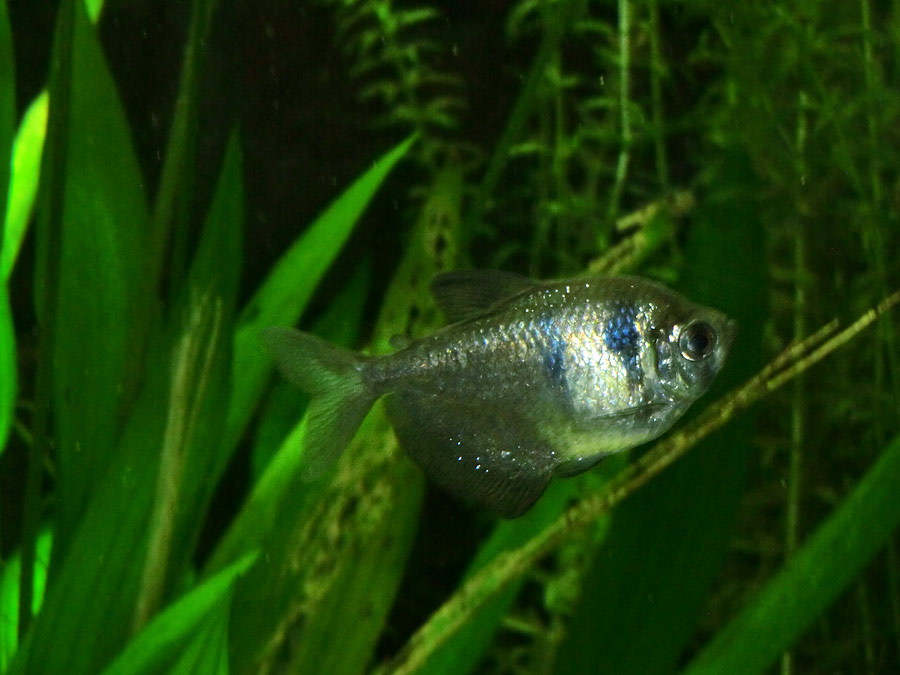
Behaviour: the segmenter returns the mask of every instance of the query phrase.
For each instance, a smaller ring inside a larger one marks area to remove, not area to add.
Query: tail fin
[[[333,465],[351,440],[366,414],[380,394],[371,392],[364,383],[361,373],[362,357],[350,351],[339,348],[313,335],[282,327],[268,327],[261,332],[261,340],[282,374],[287,380],[312,396],[307,413],[307,422],[303,445],[303,465],[301,479],[312,480],[320,476]]]

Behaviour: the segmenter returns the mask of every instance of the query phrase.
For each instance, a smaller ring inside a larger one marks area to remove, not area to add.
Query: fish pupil
[[[679,339],[679,343],[683,356],[690,361],[696,361],[707,357],[712,352],[715,345],[716,335],[712,327],[703,322],[698,322],[690,325],[683,331]]]

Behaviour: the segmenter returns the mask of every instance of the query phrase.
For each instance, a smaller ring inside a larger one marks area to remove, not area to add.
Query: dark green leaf
[[[218,184],[208,212],[201,241],[190,272],[183,302],[187,307],[202,298],[201,302],[209,302],[217,316],[213,333],[208,344],[214,351],[209,358],[209,371],[197,373],[197,378],[205,392],[202,405],[197,405],[197,416],[193,422],[193,434],[184,457],[176,461],[168,480],[176,481],[180,488],[173,497],[178,513],[174,531],[165,534],[171,538],[167,589],[180,582],[180,576],[192,555],[198,534],[198,515],[204,512],[226,461],[222,456],[222,412],[227,407],[231,389],[231,340],[234,311],[240,276],[244,209],[239,134],[234,132],[227,147]]]
[[[211,486],[204,468],[215,452],[218,429],[213,420],[226,403],[229,359],[227,334],[229,307],[233,304],[237,281],[242,211],[237,140],[231,140],[223,174],[183,301],[174,310],[171,325],[154,340],[148,358],[147,379],[105,470],[92,489],[92,497],[48,595],[46,605],[36,621],[28,655],[28,672],[94,673],[122,648],[129,635],[151,617],[174,581],[171,560],[180,567],[196,533],[197,513]]]
[[[371,199],[390,171],[409,149],[416,138],[412,136],[376,161],[373,166],[330,205],[284,255],[245,308],[235,336],[232,372],[237,375],[228,410],[225,445],[227,452],[235,446],[252,414],[272,369],[271,361],[260,349],[258,334],[261,329],[271,325],[292,325],[298,320],[318,283],[336,256]]]
[[[611,530],[588,576],[582,602],[568,629],[568,637],[559,650],[556,673],[603,672],[647,674],[670,672],[694,631],[702,603],[725,554],[740,501],[749,458],[752,454],[752,419],[746,415],[706,441],[617,508],[613,514]],[[681,290],[694,300],[718,308],[737,320],[742,332],[713,391],[696,404],[697,409],[714,404],[716,393],[745,380],[760,365],[761,318],[766,315],[761,266],[755,263],[763,254],[763,241],[751,194],[733,193],[730,199],[709,202],[698,214],[683,255],[690,262],[682,276]],[[753,184],[744,161],[739,158],[719,173],[726,185],[715,185],[721,194],[730,186]],[[620,640],[621,635],[640,636],[640,639]]]
[[[171,360],[168,349],[174,338],[156,340],[150,351],[153,367],[130,416],[107,471],[92,492],[92,498],[71,541],[69,553],[60,562],[54,557],[55,572],[41,612],[33,624],[27,653],[22,655],[28,673],[66,672],[75,675],[95,673],[122,649],[135,623],[135,606],[147,552],[147,541],[164,429],[167,423]]]
[[[502,621],[516,597],[522,585],[522,581],[513,584],[487,605],[428,660],[423,672],[433,675],[461,675],[472,671],[479,662],[490,645]],[[532,537],[558,518],[574,495],[577,485],[576,481],[557,481],[552,483],[533,509],[519,519],[499,522],[491,535],[481,547],[466,572],[467,578],[482,568],[499,554],[523,545]]]
[[[731,623],[727,625],[686,669],[685,673],[761,673],[772,664],[854,580],[900,524],[900,437],[894,439],[851,493],[800,550]]]
[[[54,405],[56,427],[58,554],[64,555],[93,488],[116,451],[116,437],[134,393],[135,371],[143,356],[144,332],[136,326],[138,289],[141,280],[142,248],[148,221],[142,177],[138,167],[124,113],[96,37],[81,2],[77,6],[72,52],[56,58],[72,59],[72,75],[62,239],[55,346]]]
[[[15,69],[14,65],[12,37],[6,3],[2,2],[0,6],[0,209],[5,209],[7,192],[10,176],[10,165],[8,160],[11,155],[11,150],[15,128]]]

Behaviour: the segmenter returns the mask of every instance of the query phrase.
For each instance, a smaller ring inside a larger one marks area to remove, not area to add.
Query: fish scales
[[[598,301],[597,294],[590,292],[590,281],[577,286],[570,284],[557,288],[543,288],[527,294],[498,311],[457,324],[414,343],[407,348],[374,362],[370,375],[373,387],[396,388],[416,387],[430,394],[463,397],[471,397],[473,386],[480,385],[479,398],[496,401],[513,400],[552,404],[575,415],[602,415],[636,407],[644,402],[641,365],[637,359],[638,343],[649,330],[648,319],[654,308],[649,306],[647,311],[638,310],[616,299]],[[609,336],[610,326],[618,326],[631,335]]]
[[[374,400],[387,395],[388,414],[403,446],[435,482],[453,493],[511,517],[521,514],[538,498],[551,477],[579,474],[608,454],[630,448],[663,434],[707,388],[724,363],[734,334],[734,325],[722,313],[693,303],[658,283],[634,277],[590,278],[537,282],[506,273],[470,271],[440,274],[431,285],[436,301],[453,323],[386,356],[366,357],[336,348],[312,336],[287,329],[269,328],[263,338],[285,376],[312,395],[304,447],[316,472],[335,460]]]

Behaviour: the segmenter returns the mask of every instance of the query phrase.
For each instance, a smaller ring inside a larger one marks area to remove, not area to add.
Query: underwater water
[[[897,672],[900,668],[900,353],[897,342],[900,277],[900,4],[790,2],[741,6],[709,2],[433,2],[264,0],[258,3],[45,1],[0,3],[0,579],[0,672],[454,673]],[[306,396],[275,376],[259,335],[268,326],[295,326],[342,346],[382,356],[447,324],[429,289],[435,275],[455,269],[498,269],[540,279],[634,275],[654,280],[734,320],[738,332],[716,381],[667,434],[572,478],[554,479],[526,515],[509,521],[438,489],[399,448],[383,406],[377,402],[334,469],[308,481]]]

